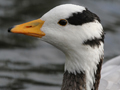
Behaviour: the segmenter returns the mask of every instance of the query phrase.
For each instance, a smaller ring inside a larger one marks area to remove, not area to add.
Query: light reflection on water
[[[46,43],[42,42],[38,39],[27,36],[15,34],[10,34],[7,32],[7,28],[13,25],[36,19],[40,17],[46,12],[50,9],[57,5],[64,3],[73,3],[83,5],[87,7],[99,15],[102,21],[102,23],[106,32],[105,47],[105,58],[106,60],[120,54],[120,19],[119,21],[120,15],[120,7],[119,3],[115,2],[110,2],[102,0],[103,1],[87,0],[80,0],[82,1],[76,0],[70,0],[66,1],[62,0],[51,0],[53,1],[45,0],[14,0],[0,0],[0,53],[0,90],[53,90],[60,90],[61,85],[62,81],[62,76],[64,67],[63,64],[65,59],[63,53],[52,46]]]

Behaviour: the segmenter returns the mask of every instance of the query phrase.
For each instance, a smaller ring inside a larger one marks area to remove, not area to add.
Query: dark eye
[[[67,20],[63,19],[62,19],[58,21],[58,24],[62,26],[68,25],[67,24]]]

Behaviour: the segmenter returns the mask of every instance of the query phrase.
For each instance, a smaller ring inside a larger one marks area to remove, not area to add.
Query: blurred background
[[[120,55],[120,0],[0,0],[0,90],[60,90],[61,85],[62,81],[62,77],[64,66],[65,57],[63,53],[54,47],[46,43],[39,40],[39,39],[28,36],[16,34],[9,33],[8,34],[7,29],[11,26],[29,21],[40,18],[42,15],[52,8],[58,5],[62,4],[71,3],[85,6],[90,10],[98,15],[101,19],[106,34],[105,41],[105,58],[104,62],[116,56]]]

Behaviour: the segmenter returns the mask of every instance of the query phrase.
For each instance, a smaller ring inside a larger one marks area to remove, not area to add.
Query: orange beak
[[[17,33],[23,34],[35,37],[37,37],[42,38],[40,37],[45,36],[45,33],[44,32],[40,30],[43,25],[45,21],[40,20],[42,19],[38,19],[36,20],[35,20],[25,23],[18,25],[15,26],[8,29],[8,32]]]

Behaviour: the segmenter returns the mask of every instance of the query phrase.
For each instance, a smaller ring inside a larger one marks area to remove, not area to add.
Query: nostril
[[[13,26],[9,28],[8,27],[8,32],[11,32],[11,29],[15,27]]]
[[[33,26],[26,26],[26,28],[31,28]]]

